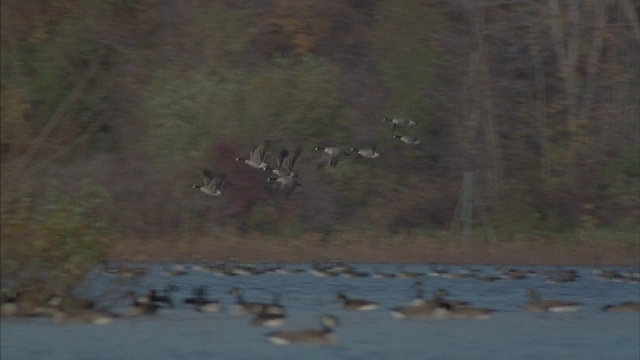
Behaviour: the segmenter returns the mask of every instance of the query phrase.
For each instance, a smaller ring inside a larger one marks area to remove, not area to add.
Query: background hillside
[[[1,133],[3,266],[16,266],[22,257],[38,259],[38,267],[62,263],[77,273],[92,259],[99,259],[109,245],[121,239],[156,239],[253,234],[290,238],[312,233],[329,239],[336,233],[399,234],[450,236],[464,172],[475,172],[475,193],[480,195],[500,241],[518,240],[524,236],[568,233],[584,237],[603,236],[636,240],[640,210],[640,30],[638,1],[383,1],[365,0],[333,1],[63,0],[54,2],[5,0],[1,5]],[[264,174],[233,160],[265,139],[273,140],[267,158],[272,163],[281,147],[304,149],[296,167],[303,185],[289,198],[264,190]],[[318,173],[315,168],[320,155],[312,149],[328,142],[350,147],[377,144],[381,159],[350,159]],[[223,198],[211,199],[190,188],[200,181],[203,166],[228,173]],[[407,117],[419,123],[406,131],[422,140],[418,147],[397,143],[383,117]]]

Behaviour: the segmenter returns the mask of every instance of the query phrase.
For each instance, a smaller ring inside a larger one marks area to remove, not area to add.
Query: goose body
[[[417,138],[406,135],[404,135],[394,134],[394,138],[399,140],[401,142],[410,145],[416,145],[421,143],[421,140]]]
[[[206,286],[201,286],[193,289],[193,297],[188,298],[184,300],[185,303],[193,306],[195,310],[200,312],[207,313],[217,313],[221,311],[221,304],[215,300],[207,299],[206,294]]]
[[[64,324],[80,324],[89,323],[99,325],[104,325],[112,322],[117,316],[114,314],[103,310],[87,309],[81,310],[65,311],[57,310],[52,314],[52,318],[55,323]]]
[[[253,314],[253,315],[257,315],[263,312],[267,312],[273,314],[284,314],[284,308],[278,304],[277,295],[274,295],[274,300],[272,303],[252,302],[248,302],[244,300],[243,295],[243,290],[236,287],[231,289],[230,293],[236,297],[236,302],[232,308],[231,312],[236,316],[241,316]]]
[[[286,315],[278,310],[269,306],[264,306],[258,314],[252,319],[251,324],[256,326],[275,327],[279,327],[283,325]]]
[[[242,161],[253,168],[264,170],[268,170],[268,164],[264,160],[265,155],[267,150],[269,146],[269,141],[265,140],[261,145],[255,145],[249,153],[249,158],[244,158],[240,157],[236,158],[236,161]]]
[[[379,158],[381,154],[376,151],[376,145],[372,145],[371,147],[367,148],[356,148],[354,147],[350,149],[350,150],[356,154],[356,158],[368,158],[370,159]]]
[[[448,296],[449,294],[446,290],[442,289],[437,289],[433,299],[450,309],[455,309],[469,306],[470,302],[462,300],[445,299],[445,296]]]
[[[529,312],[571,312],[575,311],[581,307],[582,303],[577,301],[565,300],[541,300],[538,292],[532,289],[527,292],[527,295],[532,299],[523,306],[523,310]]]
[[[333,329],[338,323],[337,318],[329,315],[322,316],[322,328],[318,329],[306,329],[290,331],[279,331],[266,334],[266,337],[273,343],[277,345],[286,345],[299,343],[325,345],[334,344],[338,342],[337,336],[333,333]]]
[[[434,298],[428,299],[424,297],[424,286],[421,281],[417,281],[412,284],[412,289],[416,290],[416,295],[410,305],[391,308],[391,314],[393,318],[402,319],[433,320],[438,320],[448,318],[451,306],[443,302],[442,299],[443,294],[441,291],[437,291]]]
[[[375,302],[362,299],[352,299],[341,293],[336,296],[338,300],[341,304],[342,308],[348,310],[365,311],[377,309],[379,306],[379,304]]]
[[[634,301],[626,301],[618,304],[612,305],[605,305],[602,309],[603,311],[611,313],[632,312],[640,312],[640,302]]]
[[[0,316],[5,317],[12,316],[16,316],[19,314],[20,310],[18,303],[14,301],[7,301],[2,303],[0,306]]]
[[[277,160],[276,168],[272,169],[272,173],[277,177],[288,176],[296,173],[292,173],[296,162],[302,151],[301,147],[296,149],[292,155],[289,151],[285,148],[280,151]]]
[[[383,117],[383,122],[390,122],[394,128],[394,130],[396,126],[403,126],[401,127],[408,126],[414,126],[417,124],[412,120],[411,120],[404,118],[391,118]]]
[[[165,306],[170,308],[174,307],[172,298],[169,294],[169,292],[166,288],[161,295],[159,291],[153,289],[149,291],[147,296],[150,301],[151,302],[159,306]]]
[[[203,175],[204,185],[200,185],[194,184],[191,188],[198,189],[205,194],[211,196],[217,197],[222,195],[220,189],[223,184],[225,180],[226,175],[225,173],[221,173],[216,176],[214,176],[211,170],[205,168],[203,171]]]
[[[290,195],[297,187],[303,185],[299,181],[297,175],[293,173],[285,176],[279,176],[275,179],[271,178],[271,182],[275,185],[273,186],[285,193],[285,195]]]
[[[433,300],[427,300],[419,305],[412,305],[395,307],[391,309],[391,314],[393,318],[400,319],[431,320],[439,320],[448,318],[450,312],[447,307],[442,306]]]
[[[298,175],[292,171],[295,163],[301,152],[301,148],[297,148],[292,155],[287,149],[283,149],[278,156],[277,167],[272,170],[274,176],[268,178],[267,182],[271,184],[271,189],[279,189],[287,195],[290,195],[297,187],[302,185],[298,179]]]
[[[159,306],[151,300],[149,294],[141,296],[137,296],[134,292],[131,291],[126,294],[126,297],[133,299],[133,306],[124,311],[123,316],[130,317],[140,316],[145,315],[151,315],[155,314]]]
[[[181,264],[176,264],[171,268],[163,271],[163,274],[167,276],[183,276],[187,274],[188,274],[188,272],[185,266]]]
[[[337,166],[339,161],[342,156],[348,156],[349,154],[344,152],[342,148],[338,146],[318,146],[314,149],[317,151],[322,151],[322,155],[319,163],[317,167],[318,170],[324,168],[327,164],[333,167]]]

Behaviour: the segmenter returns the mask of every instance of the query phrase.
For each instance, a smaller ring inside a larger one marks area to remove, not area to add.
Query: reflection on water
[[[590,268],[574,268],[576,277],[568,282],[549,281],[559,274],[554,268],[527,268],[524,276],[511,278],[491,267],[478,266],[470,270],[454,266],[440,266],[436,269],[428,266],[356,265],[358,275],[318,276],[311,274],[309,265],[285,265],[285,268],[305,270],[298,273],[270,272],[259,275],[224,276],[187,267],[186,274],[171,277],[168,266],[151,266],[145,275],[128,277],[96,272],[79,295],[93,296],[103,305],[117,312],[123,311],[129,304],[123,295],[130,290],[162,289],[175,284],[176,291],[171,293],[175,308],[161,308],[156,315],[132,318],[120,318],[107,325],[57,325],[46,319],[2,319],[1,359],[63,358],[68,359],[139,359],[143,358],[210,359],[294,359],[305,358],[370,359],[635,359],[640,358],[640,313],[609,314],[601,311],[602,306],[629,300],[640,301],[640,287],[637,282],[623,282],[599,279]],[[244,301],[273,302],[273,294],[280,294],[279,303],[285,307],[287,317],[281,329],[319,328],[321,314],[333,314],[339,318],[340,324],[335,331],[340,343],[330,346],[304,345],[283,347],[271,344],[264,335],[275,329],[250,325],[250,317],[232,316],[229,311],[236,300],[228,291],[235,286],[244,289]],[[496,309],[489,320],[452,320],[426,321],[393,319],[389,311],[392,307],[409,304],[414,295],[412,285],[417,279],[423,282],[428,297],[438,288],[445,289],[451,298],[470,301],[473,306]],[[577,300],[584,304],[579,310],[569,313],[531,313],[520,310],[527,300],[525,292],[534,287],[543,298]],[[220,301],[224,311],[214,314],[197,312],[182,300],[193,296],[192,289],[206,284],[208,297]],[[380,307],[369,311],[344,311],[335,297],[339,293],[376,302]]]

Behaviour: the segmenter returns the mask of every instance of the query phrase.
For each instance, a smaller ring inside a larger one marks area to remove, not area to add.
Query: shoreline
[[[298,239],[289,239],[248,236],[243,238],[229,237],[181,239],[123,240],[114,246],[108,257],[109,261],[120,262],[179,263],[233,261],[275,263],[308,263],[326,261],[338,261],[350,263],[394,264],[510,265],[539,266],[640,266],[640,243],[628,242],[624,243],[572,242],[556,242],[545,240],[497,243],[493,244],[479,242],[464,244],[459,241],[444,241],[440,239],[408,238],[382,240],[378,239],[339,239],[323,240],[318,237],[302,237]]]

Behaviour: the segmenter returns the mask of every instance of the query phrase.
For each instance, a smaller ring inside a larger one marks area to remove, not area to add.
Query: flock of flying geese
[[[505,268],[490,276],[481,276],[477,269],[463,269],[458,272],[451,272],[438,267],[426,273],[411,271],[383,272],[368,273],[343,263],[312,264],[308,272],[319,277],[365,277],[414,279],[411,288],[416,294],[407,304],[389,308],[392,318],[421,320],[472,319],[489,319],[497,309],[475,307],[468,301],[450,299],[446,289],[436,289],[431,297],[425,297],[424,276],[475,279],[480,281],[515,280],[537,275],[546,276],[548,282],[552,283],[576,281],[580,276],[575,270],[559,270],[544,272],[514,268]],[[172,308],[176,306],[172,294],[180,289],[170,285],[162,290],[150,290],[141,296],[130,290],[125,295],[132,305],[119,314],[96,308],[93,300],[74,297],[51,296],[45,305],[30,307],[16,294],[2,293],[2,316],[49,316],[57,323],[83,323],[106,324],[120,317],[131,317],[157,314],[160,308]],[[281,327],[287,318],[285,307],[281,304],[279,294],[274,293],[271,302],[246,301],[242,288],[234,287],[227,293],[235,299],[228,312],[234,316],[250,316],[250,325],[268,327]],[[283,345],[294,343],[333,344],[339,340],[333,328],[340,323],[336,316],[326,314],[321,317],[321,326],[317,328],[269,332],[264,336],[274,344]],[[245,276],[269,273],[284,274],[297,274],[307,271],[301,268],[287,268],[267,265],[218,263],[210,265],[193,265],[192,270],[211,272],[218,276]],[[560,313],[576,311],[583,306],[582,302],[573,300],[543,299],[535,289],[529,289],[527,293],[528,299],[521,307],[522,311]],[[224,306],[217,300],[208,297],[206,286],[197,286],[192,291],[192,295],[182,300],[185,305],[203,313],[221,313]],[[379,309],[383,306],[375,300],[353,298],[340,291],[335,297],[335,301],[344,311],[369,311]],[[640,283],[640,271],[631,271],[624,273],[616,270],[604,269],[597,272],[596,277],[601,280]],[[600,309],[605,312],[640,312],[640,301],[625,301],[617,304],[605,305]],[[106,274],[124,276],[140,276],[146,274],[146,267],[136,268],[122,265],[115,268],[105,269]],[[189,271],[183,264],[164,271],[167,276],[187,275]]]
[[[293,171],[296,161],[302,152],[302,148],[298,148],[292,153],[284,147],[279,154],[274,167],[265,162],[265,156],[270,144],[266,139],[262,144],[254,146],[250,151],[248,157],[236,157],[236,161],[243,162],[252,168],[270,172],[266,182],[271,190],[279,190],[289,196],[301,184],[298,179],[298,174]],[[335,167],[342,157],[353,155],[357,158],[375,159],[380,157],[375,144],[369,147],[361,148],[351,147],[347,152],[342,146],[324,146],[320,145],[315,147],[315,151],[321,151],[322,155],[316,169],[320,170],[327,165]],[[207,195],[217,197],[222,195],[221,189],[226,177],[226,172],[215,174],[207,167],[203,171],[203,185],[194,184],[192,187]],[[393,138],[405,144],[416,145],[421,143],[420,139],[407,135],[400,135],[397,130],[401,128],[416,126],[415,121],[404,118],[390,118],[384,117],[382,122],[391,122]]]

